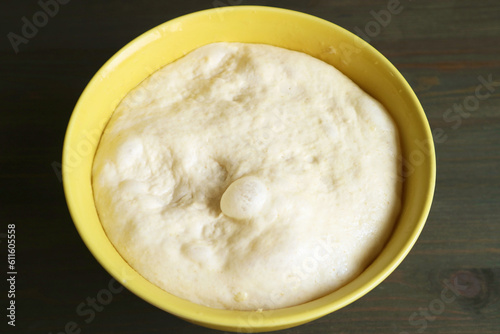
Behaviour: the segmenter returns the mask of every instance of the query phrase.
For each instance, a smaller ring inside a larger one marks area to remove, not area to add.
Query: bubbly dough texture
[[[383,107],[335,68],[306,54],[266,45],[234,43],[216,43],[201,47],[156,72],[128,94],[116,109],[101,139],[93,165],[93,188],[97,210],[106,233],[124,259],[148,280],[172,294],[209,307],[242,310],[275,309],[299,304],[322,296],[344,285],[361,273],[380,251],[389,235],[400,209],[399,144],[397,129]]]

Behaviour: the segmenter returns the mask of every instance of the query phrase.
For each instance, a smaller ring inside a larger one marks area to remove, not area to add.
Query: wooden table
[[[389,278],[367,295],[347,307],[306,325],[283,331],[289,333],[500,333],[500,41],[500,2],[493,0],[474,1],[464,0],[400,0],[398,11],[389,18],[381,13],[397,0],[365,1],[361,0],[259,1],[219,0],[215,4],[265,4],[297,10],[319,16],[364,36],[401,71],[418,95],[432,127],[443,134],[436,143],[438,172],[434,203],[426,226],[419,240],[408,256]],[[79,237],[67,210],[58,169],[66,126],[76,101],[87,83],[103,63],[130,40],[158,24],[181,15],[215,6],[212,1],[175,1],[59,0],[59,6],[45,7],[52,15],[41,15],[42,5],[34,0],[3,2],[0,16],[2,39],[0,52],[1,68],[0,179],[2,185],[0,203],[2,226],[0,233],[3,276],[7,271],[7,223],[16,225],[16,327],[7,326],[5,295],[8,287],[2,289],[2,332],[37,333],[217,333],[180,320],[148,304],[129,292],[115,287],[106,304],[92,304],[96,297],[105,298],[111,278],[92,256]],[[22,28],[26,20],[40,25],[37,31]]]

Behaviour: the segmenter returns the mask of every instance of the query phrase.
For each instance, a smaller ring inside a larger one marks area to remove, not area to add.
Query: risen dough
[[[172,294],[210,307],[245,310],[274,309],[299,304],[324,295],[342,286],[360,274],[379,252],[391,230],[400,206],[400,182],[397,177],[399,148],[397,130],[383,107],[332,66],[305,54],[266,45],[230,43],[217,43],[202,47],[156,72],[127,95],[116,109],[103,135],[96,154],[93,171],[93,186],[96,206],[105,231],[123,258],[145,278]]]

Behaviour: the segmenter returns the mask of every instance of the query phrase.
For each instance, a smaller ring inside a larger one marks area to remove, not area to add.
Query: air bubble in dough
[[[220,206],[223,213],[228,216],[237,219],[247,219],[252,217],[259,213],[263,206],[267,198],[267,191],[266,187],[257,177],[247,176],[234,181],[226,190],[221,199]]]

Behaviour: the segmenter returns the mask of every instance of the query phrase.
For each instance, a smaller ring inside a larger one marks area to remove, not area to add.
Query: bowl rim
[[[283,329],[311,321],[344,307],[368,293],[390,275],[404,259],[417,240],[424,226],[431,207],[435,187],[436,167],[434,146],[431,140],[428,157],[429,179],[421,181],[427,183],[425,199],[417,224],[403,246],[386,267],[372,278],[368,284],[363,284],[348,295],[332,301],[328,299],[333,293],[306,303],[282,309],[261,311],[262,315],[258,323],[248,326],[242,326],[240,321],[231,315],[237,313],[244,317],[250,317],[255,315],[255,311],[218,310],[204,307],[185,308],[169,307],[156,300],[146,296],[134,286],[125,286],[131,291],[142,299],[170,313],[187,320],[208,327],[227,330],[231,330],[245,328],[254,331]],[[284,13],[312,21],[316,24],[326,25],[340,33],[348,35],[374,55],[388,67],[392,68],[397,80],[411,96],[411,101],[427,137],[432,139],[430,128],[424,111],[417,97],[408,83],[394,65],[377,50],[359,37],[345,29],[333,23],[315,16],[293,10],[267,6],[255,6],[238,6],[207,9],[187,14],[165,22],[143,33],[128,43],[112,56],[98,71],[89,82],[80,97],[72,113],[65,135],[63,150],[63,162],[67,156],[72,131],[75,126],[76,116],[85,100],[90,88],[108,69],[115,62],[122,58],[126,58],[130,49],[134,49],[154,34],[157,29],[181,22],[188,17],[204,16],[216,13],[222,13],[246,11],[254,11],[274,13]],[[73,191],[69,186],[65,165],[62,165],[63,184],[67,205],[76,228],[86,245],[101,265],[118,281],[123,282],[119,274],[110,269],[106,263],[102,261],[101,254],[91,247],[88,241],[89,236],[85,232],[76,211]]]

